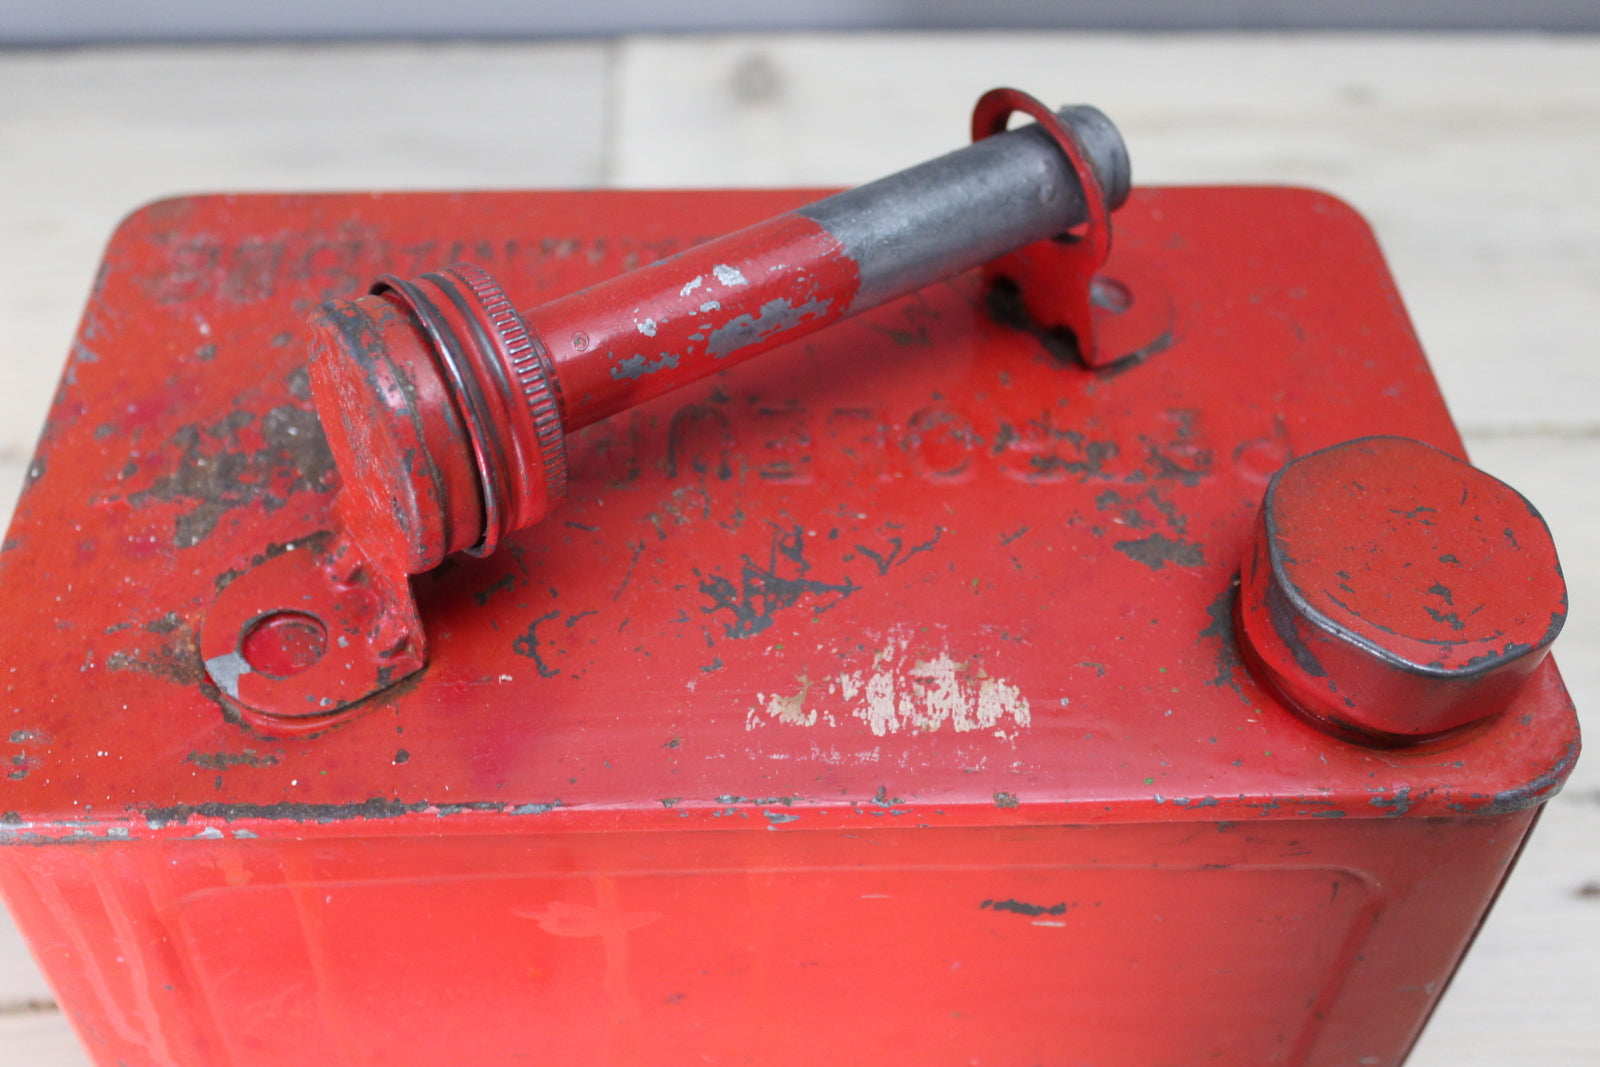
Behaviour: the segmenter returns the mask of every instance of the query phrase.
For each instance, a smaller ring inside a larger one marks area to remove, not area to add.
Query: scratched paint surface
[[[778,830],[844,824],[891,809],[929,823],[1348,817],[1511,810],[1547,797],[1577,751],[1569,703],[1552,665],[1504,716],[1438,747],[1380,752],[1332,740],[1287,712],[1241,668],[1232,643],[1228,600],[1266,479],[1286,458],[1356,436],[1401,433],[1459,453],[1460,444],[1365,227],[1333,201],[1299,192],[1142,190],[1118,219],[1118,241],[1161,256],[1177,313],[1176,343],[1144,364],[1096,374],[1065,363],[1035,336],[994,321],[976,277],[964,276],[589,428],[572,439],[572,496],[551,519],[485,559],[455,559],[415,583],[432,650],[430,666],[351,723],[309,740],[274,742],[232,723],[202,677],[194,635],[216,587],[277,546],[325,528],[335,479],[305,391],[303,315],[322,298],[356,295],[378,273],[414,274],[459,259],[479,261],[515,290],[557,296],[808,199],[803,193],[220,197],[162,202],[130,218],[110,248],[0,563],[4,834],[11,838],[190,836],[200,827],[265,834],[456,815],[551,816],[557,826],[631,813],[640,825],[727,827],[719,812],[778,811]],[[614,369],[626,376],[660,325],[641,319]],[[756,333],[796,309],[752,317]]]
[[[1560,567],[1541,518],[1521,496],[1435,452],[1412,448],[1404,471],[1386,476],[1379,446],[1357,446],[1345,452],[1345,483],[1320,492],[1302,487],[1319,485],[1301,467],[1327,461],[1320,457],[1296,468],[1295,476],[1281,479],[1274,494],[1273,529],[1286,578],[1320,615],[1411,662],[1441,671],[1467,671],[1546,645],[1560,630],[1566,615],[1566,599],[1540,578],[1553,574],[1559,583]],[[1373,544],[1393,554],[1409,545],[1412,567],[1381,568]],[[1328,543],[1329,534],[1350,527],[1372,530],[1370,544]],[[1294,507],[1295,498],[1315,500]]]
[[[777,343],[796,326],[812,328],[840,316],[858,290],[858,271],[835,239],[810,220],[791,213],[680,255],[672,264],[631,271],[599,298],[593,292],[542,303],[527,314],[529,325],[550,348],[562,384],[565,426],[573,430],[667,391],[671,381],[687,381],[712,372],[745,355]]]

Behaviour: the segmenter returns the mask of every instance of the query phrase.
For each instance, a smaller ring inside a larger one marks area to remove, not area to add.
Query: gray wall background
[[[1026,29],[1178,31],[1368,30],[1600,32],[1600,0],[983,0],[528,0],[46,0],[0,0],[0,45],[71,45],[121,42],[447,38],[461,39],[600,36],[629,33],[677,33],[780,30],[1013,30]]]

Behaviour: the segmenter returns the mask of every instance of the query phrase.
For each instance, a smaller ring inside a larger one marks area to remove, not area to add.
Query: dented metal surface
[[[561,508],[482,558],[458,554],[414,583],[431,665],[336,728],[293,739],[255,733],[204,680],[203,620],[215,597],[265,557],[312,560],[336,517],[322,443],[284,444],[307,413],[298,314],[392,269],[412,277],[467,257],[550,301],[816,198],[814,192],[267,196],[182,199],[135,213],[114,238],[83,332],[97,359],[73,359],[0,561],[8,624],[0,630],[0,842],[1,880],[96,1056],[109,1063],[420,1062],[691,1062],[703,1053],[776,1062],[962,1057],[1142,1063],[1398,1063],[1436,999],[1527,830],[1578,754],[1575,718],[1555,665],[1546,659],[1504,711],[1426,744],[1382,748],[1335,738],[1294,712],[1246,666],[1230,619],[1260,500],[1283,463],[1353,437],[1399,433],[1460,455],[1460,444],[1368,230],[1337,201],[1299,190],[1136,190],[1118,219],[1117,254],[1158,263],[1170,341],[1144,362],[1094,370],[992,313],[989,289],[969,273],[589,427],[567,441],[571,488]],[[736,280],[715,261],[688,295],[714,301]],[[652,363],[650,316],[626,325]]]

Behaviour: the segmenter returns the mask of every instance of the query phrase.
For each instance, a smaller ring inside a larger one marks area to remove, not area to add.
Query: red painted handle
[[[541,520],[565,491],[564,434],[932,282],[1066,231],[1127,197],[1128,161],[1118,132],[1096,109],[1080,107],[1051,113],[1032,99],[1007,89],[1004,102],[1052,121],[986,136],[973,145],[874,183],[829,198],[519,314],[497,283],[478,267],[458,265],[408,281],[386,276],[362,299],[327,303],[313,314],[312,383],[329,442],[346,484],[338,505],[349,532],[373,560],[410,574],[429,569],[455,550],[487,554],[505,534]]]

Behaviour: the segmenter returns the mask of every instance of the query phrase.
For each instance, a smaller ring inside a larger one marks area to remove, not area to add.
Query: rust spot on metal
[[[1159,532],[1144,538],[1114,542],[1113,547],[1130,558],[1145,564],[1153,570],[1160,570],[1168,563],[1186,567],[1199,567],[1205,563],[1202,546],[1183,540],[1172,540]]]
[[[1408,813],[1413,803],[1410,786],[1405,786],[1397,789],[1392,796],[1377,795],[1371,798],[1369,802],[1373,807],[1384,809],[1386,816],[1401,816]]]
[[[1487,805],[1474,810],[1476,814],[1495,815],[1519,811],[1542,804],[1556,794],[1568,778],[1579,754],[1579,745],[1574,742],[1568,744],[1561,755],[1550,768],[1518,787],[1496,793]]]
[[[543,644],[537,632],[539,625],[560,618],[561,612],[557,610],[546,613],[531,622],[524,633],[513,641],[513,650],[516,654],[532,660],[541,677],[557,677],[560,673],[559,669],[552,667],[545,662],[540,650]]]
[[[1097,494],[1094,501],[1097,510],[1110,515],[1113,521],[1129,530],[1139,530],[1163,524],[1180,536],[1187,532],[1188,520],[1173,502],[1166,497],[1158,486],[1151,485],[1139,493],[1127,493],[1111,486]]]
[[[646,355],[638,354],[616,362],[610,369],[610,376],[615,380],[635,380],[661,371],[675,369],[679,363],[679,357],[675,354],[663,351],[653,362]]]
[[[334,531],[323,530],[284,542],[270,542],[259,553],[252,555],[248,562],[251,569],[291,551],[304,550],[316,555],[323,554],[335,540]],[[231,568],[218,574],[213,583],[213,591],[219,593],[236,579],[247,573],[246,569]]]
[[[1078,476],[1084,483],[1094,478],[1112,478],[1107,466],[1120,455],[1120,447],[1112,440],[1090,440],[1077,431],[1051,428],[1049,437],[1067,441],[1081,458],[1067,459],[1053,452],[1028,456],[1028,466],[1032,474],[1041,477],[1057,472]]]
[[[714,358],[721,359],[732,353],[755,344],[772,335],[788,331],[809,320],[825,318],[834,300],[814,297],[800,304],[793,304],[786,298],[777,298],[764,303],[757,313],[737,315],[722,326],[712,330],[707,342],[707,352]]]
[[[177,619],[168,627],[164,618],[156,623],[167,628],[146,631],[162,635],[166,640],[160,645],[113,652],[106,659],[106,670],[116,672],[126,671],[156,676],[181,686],[196,686],[207,679],[200,652],[198,636],[192,625],[185,619]]]
[[[945,532],[942,527],[935,526],[933,538],[906,549],[902,537],[892,536],[887,538],[888,551],[880,552],[861,544],[855,545],[856,550],[871,560],[876,566],[880,576],[887,575],[891,567],[905,564],[911,557],[935,547]]]
[[[1055,916],[1063,915],[1074,905],[1066,902],[1061,902],[1047,906],[1024,902],[1013,899],[1000,900],[994,899],[985,899],[979,906],[980,910],[992,910],[998,912],[1009,912],[1031,917],[1048,915]]]
[[[1045,327],[1035,321],[1029,312],[1020,286],[1010,278],[996,277],[985,293],[985,309],[994,322],[1031,335],[1052,359],[1063,365],[1074,366],[1084,365],[1076,338],[1069,329]]]
[[[476,604],[481,607],[486,605],[490,599],[498,593],[510,590],[514,587],[517,577],[513,574],[508,572],[485,588],[474,593],[473,598]]]
[[[240,752],[227,752],[205,753],[193,751],[186,756],[183,762],[206,770],[226,770],[240,766],[260,768],[276,765],[279,761],[279,756],[274,753],[262,753],[247,748]]]
[[[552,801],[543,803],[529,803],[511,806],[508,810],[511,815],[535,815],[546,814],[566,805],[558,798]]]
[[[1202,642],[1215,641],[1215,657],[1216,673],[1207,683],[1216,687],[1229,686],[1243,699],[1245,694],[1238,680],[1239,672],[1244,665],[1237,642],[1234,619],[1241,578],[1236,573],[1206,608],[1211,622],[1198,633]]]
[[[161,617],[146,624],[143,628],[145,632],[153,634],[169,634],[183,626],[183,619],[175,612],[168,612]]]
[[[170,442],[178,455],[174,471],[156,479],[148,488],[129,494],[126,501],[134,507],[145,507],[157,502],[175,503],[184,508],[175,518],[175,545],[180,548],[192,547],[210,535],[223,515],[236,508],[258,504],[270,511],[283,506],[291,494],[304,491],[324,492],[332,488],[335,467],[316,414],[297,405],[274,406],[258,421],[249,411],[237,410],[208,426],[189,424],[179,429]]]
[[[812,565],[805,559],[803,531],[798,526],[786,531],[774,525],[768,560],[764,566],[743,555],[739,585],[719,574],[704,576],[696,569],[700,589],[713,603],[700,609],[708,615],[723,610],[731,612],[734,620],[724,623],[726,636],[738,639],[752,636],[772,626],[775,612],[799,605],[803,598],[816,597],[812,610],[820,615],[860,588],[847,575],[841,582],[829,583],[807,577]]]
[[[437,805],[427,802],[406,803],[392,798],[372,797],[357,803],[307,803],[286,801],[267,804],[252,804],[215,802],[190,805],[184,804],[147,809],[142,813],[148,826],[154,830],[173,825],[186,825],[191,818],[219,819],[228,822],[253,819],[305,823],[329,823],[356,820],[385,820],[435,810],[442,815],[468,811],[502,811],[506,805],[487,802]]]

